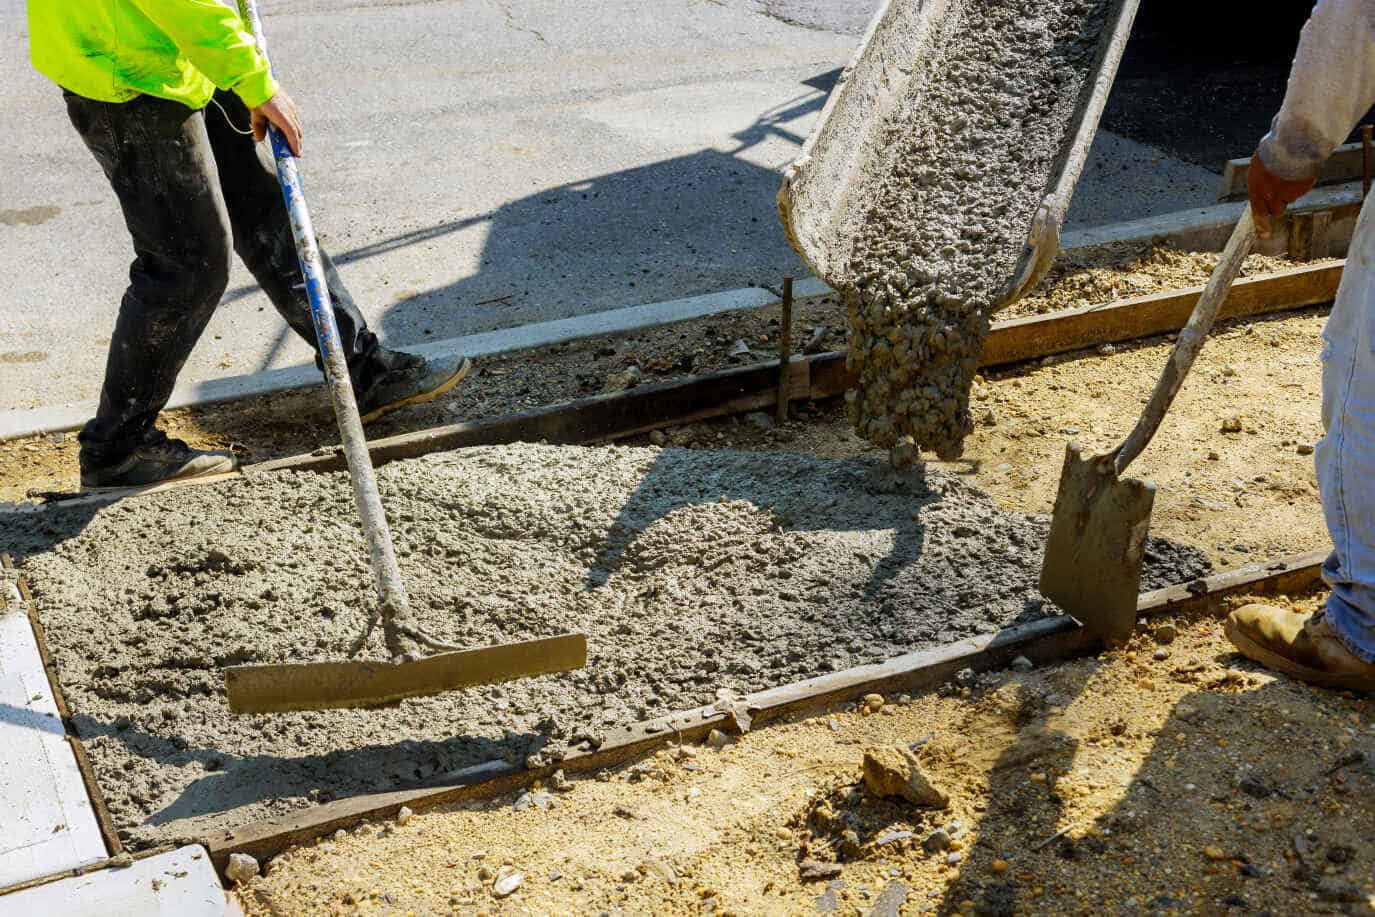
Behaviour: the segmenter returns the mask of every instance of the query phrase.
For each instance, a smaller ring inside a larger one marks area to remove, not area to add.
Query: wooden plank
[[[1329,235],[1332,213],[1325,211],[1297,214],[1290,217],[1289,254],[1292,261],[1304,262],[1322,259],[1328,257],[1329,247]]]
[[[76,759],[68,740],[29,621],[26,598],[17,588],[5,590],[6,596],[0,604],[0,803],[4,810],[5,829],[0,840],[0,887],[103,860],[108,853]],[[14,570],[8,558],[4,558],[4,580],[13,585]],[[13,603],[17,593],[22,601]]]
[[[1359,141],[1338,146],[1324,163],[1319,172],[1317,186],[1323,186],[1362,180],[1362,145]],[[1218,201],[1246,200],[1251,156],[1228,160],[1219,185]]]
[[[882,663],[858,667],[750,694],[743,699],[756,724],[763,725],[803,712],[877,692],[916,691],[938,686],[963,668],[984,671],[1005,666],[1019,654],[1043,663],[1066,658],[1098,645],[1071,618],[1055,616],[942,646],[913,652]],[[403,805],[417,809],[501,795],[527,786],[553,769],[527,770],[502,760],[467,769],[430,785],[333,801],[309,810],[228,830],[207,842],[215,862],[221,869],[232,852],[248,853],[264,860],[289,847],[365,821],[393,816]],[[1323,551],[1290,556],[1272,564],[1258,564],[1143,594],[1137,609],[1142,618],[1199,611],[1213,607],[1228,595],[1295,593],[1319,583]],[[557,765],[569,773],[589,773],[627,761],[670,742],[695,742],[715,728],[728,728],[728,715],[713,705],[664,715],[611,733],[597,750],[573,752]]]
[[[207,852],[199,845],[189,845],[150,857],[141,858],[126,868],[96,870],[4,894],[0,899],[0,912],[15,915],[69,915],[73,917],[117,917],[121,915],[145,915],[149,917],[223,917],[226,913],[226,897]]]

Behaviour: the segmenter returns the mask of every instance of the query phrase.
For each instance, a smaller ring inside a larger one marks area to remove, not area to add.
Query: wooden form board
[[[1317,182],[1319,186],[1361,181],[1363,176],[1362,145],[1359,141],[1338,146],[1320,169]],[[1231,201],[1246,200],[1248,193],[1250,156],[1230,160],[1226,163],[1220,184],[1218,196],[1218,201]]]
[[[750,694],[743,700],[756,725],[765,725],[798,713],[860,697],[867,693],[927,690],[940,684],[965,667],[980,671],[1003,667],[1020,654],[1040,663],[1058,660],[1093,649],[1097,642],[1068,617],[1048,618],[942,646],[910,653],[882,663],[862,666]],[[391,817],[404,805],[416,810],[470,799],[487,798],[523,788],[552,771],[553,767],[531,770],[502,761],[493,761],[434,780],[423,786],[337,800],[305,811],[232,829],[207,842],[216,865],[222,868],[232,853],[248,853],[264,860],[291,846],[367,820]],[[1142,594],[1137,608],[1141,618],[1198,611],[1216,606],[1224,597],[1240,594],[1285,594],[1303,591],[1317,584],[1326,552],[1315,551],[1216,575]],[[572,753],[556,766],[570,773],[589,773],[629,760],[670,742],[698,741],[712,729],[730,729],[730,715],[713,705],[665,715],[615,732],[596,750]]]
[[[4,812],[0,843],[0,888],[100,861],[107,856],[107,847],[75,753],[68,740],[63,722],[13,569],[0,573],[0,714],[0,811]]]
[[[66,917],[223,917],[228,913],[226,896],[207,851],[199,845],[190,845],[135,861],[126,868],[105,868],[0,895],[0,915],[62,915]]]

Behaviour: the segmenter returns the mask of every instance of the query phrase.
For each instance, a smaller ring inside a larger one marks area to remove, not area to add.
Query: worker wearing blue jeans
[[[1322,570],[1331,592],[1324,609],[1307,617],[1276,606],[1253,604],[1235,610],[1226,623],[1226,634],[1240,651],[1263,664],[1316,684],[1355,690],[1375,690],[1375,213],[1369,203],[1362,207],[1333,309],[1323,332],[1322,418],[1326,434],[1314,451],[1319,489],[1333,550]],[[1252,159],[1249,172],[1250,199],[1258,234],[1264,239],[1286,207],[1311,188],[1321,164],[1375,102],[1375,4],[1364,0],[1320,0],[1303,32],[1283,104]]]

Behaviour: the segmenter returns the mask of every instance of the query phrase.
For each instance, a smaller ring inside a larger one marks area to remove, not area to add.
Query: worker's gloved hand
[[[1258,150],[1251,159],[1248,171],[1248,192],[1257,237],[1264,241],[1271,237],[1275,220],[1285,212],[1286,207],[1311,189],[1315,182],[1315,178],[1293,181],[1277,177],[1263,164]]]
[[[283,134],[293,154],[300,157],[302,133],[299,114],[295,104],[284,90],[279,90],[273,97],[261,105],[251,110],[251,122],[255,140],[262,141],[265,137],[269,123],[278,128]]]

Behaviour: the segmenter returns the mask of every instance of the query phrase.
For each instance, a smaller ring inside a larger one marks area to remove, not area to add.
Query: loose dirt
[[[419,624],[441,639],[477,646],[577,630],[587,633],[592,659],[582,672],[401,703],[395,708],[234,717],[225,708],[219,668],[234,663],[343,658],[375,603],[347,476],[283,473],[130,500],[99,511],[59,507],[9,524],[0,544],[19,555],[78,725],[116,820],[136,845],[167,841],[310,804],[310,799],[381,789],[494,758],[559,757],[572,745],[598,745],[606,729],[714,701],[718,688],[749,692],[1054,614],[1035,589],[1046,521],[1007,513],[958,476],[940,470],[897,475],[880,462],[741,452],[511,445],[440,454],[384,466],[378,473]],[[1156,586],[1193,579],[1207,567],[1200,554],[1156,540],[1149,548],[1147,581]],[[386,658],[378,632],[367,655]]]
[[[253,914],[417,913],[502,914],[960,914],[1013,915],[1370,913],[1375,810],[1364,803],[1375,789],[1375,710],[1370,703],[1274,677],[1230,652],[1214,617],[1163,622],[1178,632],[1167,645],[1146,634],[1121,651],[1043,669],[989,673],[910,700],[890,695],[876,713],[852,706],[753,733],[719,751],[703,746],[677,747],[552,795],[553,808],[514,807],[512,797],[417,814],[405,824],[372,824],[286,852],[240,896]],[[944,811],[875,798],[863,791],[859,766],[866,747],[918,745],[926,773],[951,799]],[[522,877],[517,891],[500,900],[492,892],[497,877],[514,871]],[[1304,598],[1295,607],[1309,611],[1318,599]]]
[[[952,3],[930,54],[921,60],[892,128],[890,167],[858,232],[842,284],[848,313],[850,366],[859,376],[857,388],[849,394],[851,419],[861,436],[890,451],[895,468],[910,465],[924,449],[946,459],[957,458],[974,422],[968,408],[968,394],[996,302],[1006,293],[1063,143],[1103,25],[1108,4],[1099,0],[990,0],[978,3]]]

